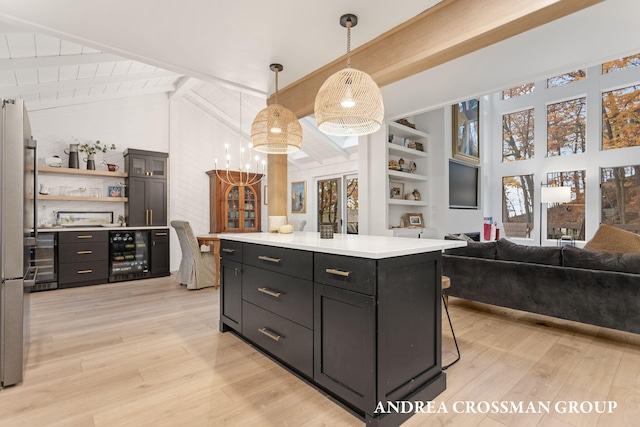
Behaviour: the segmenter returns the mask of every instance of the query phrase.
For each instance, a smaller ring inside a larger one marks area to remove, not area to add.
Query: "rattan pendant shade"
[[[380,89],[373,79],[365,72],[352,68],[350,62],[350,28],[357,24],[357,16],[349,14],[341,16],[340,23],[347,28],[348,33],[347,42],[347,67],[329,77],[322,85],[316,96],[314,110],[316,122],[319,130],[329,135],[342,136],[353,136],[370,134],[379,130],[384,118],[384,108],[382,95]]]
[[[277,97],[278,89],[277,80],[278,72],[284,68],[279,64],[271,64],[270,69],[276,73],[276,89],[275,102],[259,112],[255,118],[251,127],[251,140],[253,145],[253,149],[260,152],[271,154],[287,154],[299,151],[302,143],[302,128],[297,118],[293,112],[285,107],[277,103]]]

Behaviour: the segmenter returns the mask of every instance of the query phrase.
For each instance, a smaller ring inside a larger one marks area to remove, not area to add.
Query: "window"
[[[635,55],[629,56],[616,60],[604,63],[602,66],[602,74],[623,70],[634,67],[640,66],[640,53]]]
[[[547,157],[581,153],[585,153],[586,145],[586,97],[576,99],[547,105]]]
[[[533,227],[534,215],[533,207],[534,189],[534,184],[533,175],[521,175],[517,176],[506,176],[502,178],[502,219],[505,235],[509,237],[517,237],[530,238]]]
[[[502,116],[502,133],[503,145],[502,156],[503,162],[530,159],[534,157],[534,109],[527,110],[506,114]]]
[[[556,239],[564,235],[572,236],[576,240],[585,240],[585,208],[586,174],[585,170],[574,171],[557,172],[547,173],[547,184],[551,186],[558,186],[571,187],[571,201],[566,203],[550,204],[547,208],[547,233],[546,235],[548,239]]]
[[[601,168],[601,222],[605,224],[613,225],[620,228],[640,234],[640,165],[632,166]]]
[[[560,86],[571,83],[577,81],[586,79],[586,70],[583,69],[572,72],[564,74],[547,79],[547,88],[551,88]]]
[[[640,85],[633,86],[602,93],[602,149],[604,150],[636,146],[640,146]]]
[[[519,86],[502,91],[502,95],[503,99],[508,99],[528,94],[534,92],[535,87],[534,83],[530,83]]]

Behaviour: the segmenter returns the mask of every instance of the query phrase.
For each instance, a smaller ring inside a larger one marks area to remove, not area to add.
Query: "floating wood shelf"
[[[127,202],[129,198],[125,197],[100,197],[78,196],[66,196],[50,195],[46,195],[38,194],[38,200],[67,201],[78,201],[101,202]]]
[[[91,176],[98,177],[121,178],[125,178],[129,175],[125,172],[116,172],[101,170],[92,170],[82,169],[68,168],[64,168],[45,166],[38,166],[38,173],[55,174],[70,175]]]

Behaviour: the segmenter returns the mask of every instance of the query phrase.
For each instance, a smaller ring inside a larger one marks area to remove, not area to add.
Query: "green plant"
[[[97,152],[101,152],[105,153],[109,150],[115,150],[116,148],[115,144],[107,145],[108,144],[103,144],[98,140],[94,142],[88,142],[80,144],[78,150],[85,153],[90,154],[96,154]]]

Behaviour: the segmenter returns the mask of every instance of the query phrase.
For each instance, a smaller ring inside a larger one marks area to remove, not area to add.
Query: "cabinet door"
[[[146,187],[146,209],[149,211],[148,216],[147,225],[152,226],[167,226],[167,217],[166,213],[167,205],[167,188],[166,190],[167,182],[164,180],[159,180],[156,179],[152,180],[147,180]]]
[[[127,218],[128,225],[134,227],[147,225],[147,220],[148,214],[146,205],[148,180],[144,178],[133,178],[131,177],[128,179],[127,192],[128,201],[125,206],[125,214]]]
[[[165,179],[167,178],[167,163],[166,158],[144,155],[134,154],[130,154],[129,163],[129,176],[134,177],[136,176],[141,177]]]
[[[220,307],[221,331],[227,330],[222,323],[242,333],[242,264],[235,262],[223,259],[221,266],[221,303]]]
[[[226,189],[224,201],[224,216],[225,220],[224,227],[224,231],[240,231],[242,228],[241,215],[242,211],[241,206],[242,201],[241,196],[242,192],[241,187],[233,186]]]
[[[151,230],[151,237],[150,270],[152,277],[166,276],[170,275],[169,249],[169,233],[167,229],[161,230]]]
[[[315,283],[314,288],[314,380],[318,383],[367,413],[372,413],[375,409],[375,391],[376,387],[375,364],[376,347],[375,342],[375,310],[374,297]]]
[[[242,210],[243,222],[242,227],[244,231],[258,231],[257,226],[257,200],[258,198],[255,191],[252,187],[242,187],[243,193],[242,192],[243,197]]]

